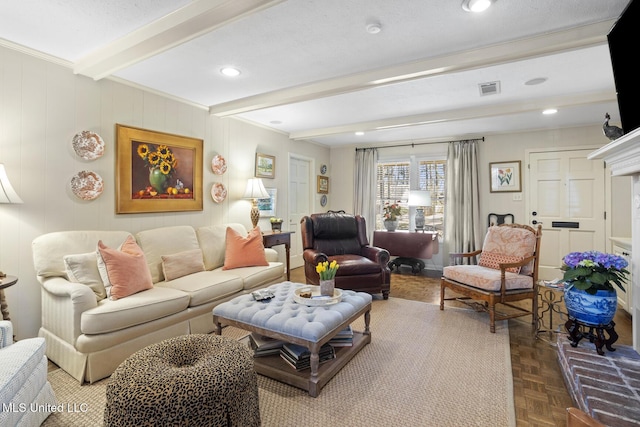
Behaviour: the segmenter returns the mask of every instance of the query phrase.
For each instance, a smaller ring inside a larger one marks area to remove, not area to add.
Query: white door
[[[291,268],[303,266],[304,262],[302,256],[302,241],[300,231],[300,222],[301,218],[311,213],[311,183],[310,174],[312,170],[311,164],[311,160],[291,155],[289,162],[289,179],[288,192],[289,196],[288,205],[288,211],[289,230],[295,232],[291,237],[291,247],[290,256]]]
[[[539,279],[548,280],[562,277],[562,259],[567,253],[575,251],[597,250],[605,251],[605,169],[603,160],[587,160],[587,156],[593,149],[529,153],[529,180],[528,217],[530,225],[542,224],[542,234],[540,256]]]

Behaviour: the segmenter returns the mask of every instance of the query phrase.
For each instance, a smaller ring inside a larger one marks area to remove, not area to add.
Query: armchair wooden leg
[[[495,306],[494,304],[490,304],[489,306],[490,326],[490,331],[491,333],[495,333]]]
[[[440,310],[444,310],[444,304],[445,288],[444,283],[443,285],[442,280],[441,278],[440,296]]]

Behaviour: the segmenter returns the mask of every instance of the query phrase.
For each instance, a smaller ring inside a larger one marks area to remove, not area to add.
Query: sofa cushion
[[[488,229],[483,245],[483,251],[503,254],[507,254],[518,257],[522,259],[532,256],[535,249],[536,241],[536,235],[527,229],[508,227],[493,226]],[[533,262],[522,267],[520,274],[531,274],[533,267]]]
[[[109,298],[113,300],[120,299],[153,287],[151,277],[144,254],[141,249],[136,243],[132,236],[128,236],[122,246],[120,251],[106,246],[102,241],[98,241],[98,251],[106,267],[110,287]]]
[[[204,267],[202,253],[201,249],[192,249],[194,250],[185,251],[171,255],[162,255],[162,268],[165,280],[172,280],[194,273],[204,271]]]
[[[152,288],[115,301],[108,299],[100,301],[97,306],[82,313],[80,326],[83,334],[99,334],[112,332],[135,326],[177,313],[187,309],[189,302],[189,295],[178,290],[162,287],[152,287]]]
[[[156,287],[164,287],[178,290],[190,295],[189,307],[193,307],[217,300],[242,291],[243,287],[243,280],[235,272],[223,271],[221,269],[215,272],[209,271],[202,271],[191,274],[169,281],[165,281],[155,284]]]
[[[230,270],[234,274],[240,277],[243,282],[243,287],[245,290],[249,290],[279,281],[284,280],[285,274],[285,268],[283,262],[269,262],[268,267],[260,266],[256,266],[246,267]],[[214,270],[215,272],[222,271],[222,268]]]
[[[226,246],[226,231],[228,227],[233,228],[240,235],[247,236],[247,229],[241,223],[229,223],[224,225],[217,225],[197,228],[196,232],[198,241],[203,253],[204,262],[206,270],[212,270],[224,265]]]
[[[107,293],[98,269],[97,253],[95,251],[87,253],[67,255],[63,257],[66,273],[69,281],[84,284],[91,288],[96,295],[97,300],[99,301],[107,297]]]
[[[228,227],[226,233],[226,245],[225,258],[223,270],[235,269],[235,268],[255,266],[268,266],[269,264],[266,258],[261,231],[259,227],[256,227],[246,236],[241,235],[232,228]]]
[[[162,256],[174,254],[189,250],[200,249],[194,228],[190,226],[171,226],[141,231],[136,234],[136,240],[144,252],[151,273],[153,284],[164,280],[164,276],[162,270]]]
[[[469,285],[476,288],[488,291],[499,291],[501,288],[501,271],[492,268],[484,267],[477,265],[458,265],[454,266],[447,266],[443,268],[443,275],[445,278]],[[509,272],[505,272],[505,284],[507,290],[524,289],[529,289],[533,288],[533,280],[531,276]]]
[[[480,259],[478,265],[499,270],[501,263],[510,263],[522,261],[522,257],[486,251],[487,252],[483,251],[480,256]],[[515,273],[519,273],[522,267],[511,267],[504,270]]]

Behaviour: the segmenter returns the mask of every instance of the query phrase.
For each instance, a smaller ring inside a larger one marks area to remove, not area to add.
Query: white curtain
[[[481,224],[479,206],[478,140],[458,141],[449,143],[446,170],[445,213],[445,253],[469,252],[481,248],[482,244]],[[448,260],[442,259],[446,266]]]
[[[360,215],[365,219],[367,226],[367,236],[370,243],[372,242],[373,234],[375,227],[375,223],[376,213],[375,209],[376,201],[376,175],[378,155],[377,149],[372,148],[370,149],[356,149],[354,180],[354,202],[353,211],[355,215]]]

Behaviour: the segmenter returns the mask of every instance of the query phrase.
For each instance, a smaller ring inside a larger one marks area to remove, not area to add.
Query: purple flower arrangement
[[[628,265],[627,261],[621,256],[595,251],[587,251],[585,252],[573,252],[566,255],[563,260],[564,281],[570,283],[577,288],[584,290],[590,294],[594,294],[599,290],[614,290],[612,283],[614,283],[625,292],[622,282],[626,281],[625,275],[630,272],[625,269]]]

